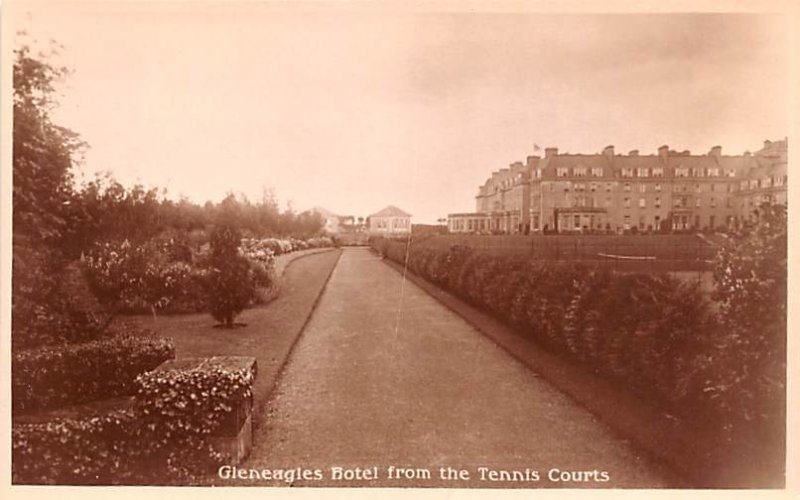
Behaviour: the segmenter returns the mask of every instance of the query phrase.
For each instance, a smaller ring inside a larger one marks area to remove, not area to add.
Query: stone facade
[[[693,155],[687,151],[676,152],[663,145],[657,153],[645,156],[634,150],[625,155],[616,154],[613,146],[608,146],[599,154],[559,154],[557,148],[546,148],[544,157],[529,156],[525,164],[518,163],[494,173],[478,190],[475,213],[448,215],[448,227],[451,232],[516,234],[534,232],[598,232],[602,233],[718,230],[738,224],[764,201],[787,203],[787,164],[788,140],[766,141],[758,152],[733,156],[723,155],[720,146],[714,146],[706,155]]]

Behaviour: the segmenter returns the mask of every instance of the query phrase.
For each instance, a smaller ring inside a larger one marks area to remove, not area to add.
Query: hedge
[[[615,380],[642,397],[665,406],[675,414],[690,415],[696,419],[696,411],[706,416],[717,411],[714,401],[703,393],[697,379],[704,375],[691,368],[695,359],[706,347],[707,332],[716,328],[710,306],[695,283],[687,283],[665,274],[623,274],[600,268],[571,263],[545,265],[527,256],[498,256],[485,254],[465,246],[438,249],[415,244],[408,248],[405,241],[373,239],[371,245],[387,257],[401,264],[407,262],[410,270],[499,318],[536,342],[607,378]]]
[[[193,482],[228,459],[215,450],[206,439],[244,398],[252,397],[253,373],[245,370],[233,371],[218,368],[150,372],[139,376],[136,381],[136,401],[130,408],[112,411],[102,415],[79,418],[57,418],[45,423],[15,423],[12,430],[12,482],[16,484],[185,484]]]
[[[175,357],[174,347],[169,339],[123,334],[88,342],[48,346],[15,352],[12,359],[12,407],[14,414],[42,410],[101,399],[133,394],[136,388],[135,379],[139,375],[155,368],[165,361]]]

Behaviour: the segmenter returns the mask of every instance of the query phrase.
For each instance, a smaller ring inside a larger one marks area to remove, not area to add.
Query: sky
[[[473,211],[478,188],[493,171],[537,153],[533,147],[558,147],[561,152],[594,153],[613,143],[618,152],[654,153],[661,144],[702,155],[718,143],[728,155],[757,150],[765,139],[783,139],[789,133],[789,23],[777,14],[572,14],[384,11],[330,6],[243,3],[226,5],[185,3],[135,3],[29,4],[21,6],[13,26],[28,33],[15,42],[39,45],[50,38],[64,46],[54,60],[74,71],[62,85],[54,121],[79,133],[90,146],[81,168],[87,177],[107,170],[124,183],[166,188],[173,199],[183,195],[197,202],[218,201],[231,191],[257,201],[270,188],[281,203],[302,210],[318,205],[343,215],[366,216],[392,203],[413,215],[413,222],[432,223],[450,213]]]

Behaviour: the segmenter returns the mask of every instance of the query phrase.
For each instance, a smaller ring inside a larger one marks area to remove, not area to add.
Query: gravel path
[[[310,321],[292,353],[264,422],[254,436],[254,449],[248,462],[242,464],[235,484],[332,486],[475,487],[670,487],[670,474],[644,459],[596,419],[493,344],[480,333],[363,248],[346,248]],[[335,479],[333,467],[341,467],[350,481]],[[414,469],[389,477],[390,467]],[[441,479],[442,466],[448,474],[462,479]]]

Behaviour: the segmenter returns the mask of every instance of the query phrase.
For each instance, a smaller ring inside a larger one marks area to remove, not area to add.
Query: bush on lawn
[[[207,439],[243,400],[252,397],[253,372],[212,369],[177,370],[145,373],[136,379],[136,403],[128,409],[112,411],[103,415],[80,418],[60,418],[44,423],[14,424],[12,431],[12,482],[19,484],[187,484],[212,471],[227,459],[212,447]]]
[[[48,409],[106,398],[132,394],[135,390],[135,380],[138,375],[155,368],[163,362],[176,356],[171,340],[153,337],[123,334],[82,343],[47,346],[15,352],[12,358],[12,409],[15,414]]]
[[[241,234],[237,229],[231,226],[222,225],[217,227],[211,235],[211,252],[207,274],[207,281],[208,301],[212,316],[226,328],[234,328],[234,318],[248,306],[255,297],[256,291],[256,279],[250,261],[240,253]]]

